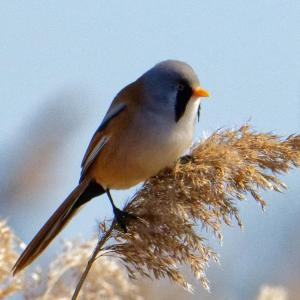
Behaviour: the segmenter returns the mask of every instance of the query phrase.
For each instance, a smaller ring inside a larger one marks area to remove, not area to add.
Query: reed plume
[[[11,267],[14,263],[18,255],[15,247],[19,244],[19,241],[12,231],[7,225],[5,220],[0,219],[0,299],[4,299],[13,294],[21,290],[22,290],[24,281],[23,275],[19,275],[13,280],[11,276]]]
[[[230,225],[234,219],[238,225],[242,227],[242,222],[236,205],[238,201],[251,197],[264,208],[267,203],[259,193],[263,190],[271,190],[279,192],[286,188],[285,184],[278,178],[278,174],[287,172],[291,167],[300,167],[300,135],[292,135],[285,139],[272,133],[258,133],[250,129],[249,125],[245,125],[236,130],[220,130],[215,132],[208,138],[195,145],[191,150],[190,155],[182,158],[170,169],[163,170],[160,174],[147,180],[141,190],[127,203],[124,210],[135,217],[130,219],[127,233],[121,230],[115,222],[100,224],[101,234],[94,255],[90,260],[87,269],[78,286],[73,299],[75,299],[90,267],[98,256],[109,253],[120,259],[127,270],[130,277],[135,279],[137,275],[159,279],[165,277],[191,291],[192,287],[186,280],[182,272],[182,265],[189,266],[193,275],[208,289],[209,285],[205,272],[208,263],[213,259],[217,261],[218,257],[201,234],[199,224],[203,228],[214,233],[218,238],[222,239],[221,227],[223,223]]]

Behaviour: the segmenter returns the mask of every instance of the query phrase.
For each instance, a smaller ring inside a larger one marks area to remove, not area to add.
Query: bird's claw
[[[187,155],[180,157],[180,159],[179,159],[181,164],[186,164],[190,162],[192,162],[192,164],[195,160],[195,158],[191,155]]]
[[[120,208],[115,207],[114,209],[114,213],[115,221],[121,228],[124,232],[125,233],[127,233],[127,227],[128,221],[131,219],[135,219],[136,221],[137,217],[136,216],[132,214],[125,211],[118,209]]]

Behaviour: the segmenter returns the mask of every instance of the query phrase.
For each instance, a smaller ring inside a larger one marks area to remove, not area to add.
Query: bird
[[[192,67],[187,63],[176,60],[165,60],[155,65],[136,80],[125,87],[115,97],[102,121],[92,137],[81,164],[81,173],[79,183],[56,210],[27,246],[16,262],[12,269],[14,275],[32,263],[45,249],[83,205],[95,197],[106,193],[111,203],[116,220],[125,231],[128,214],[115,206],[110,193],[110,189],[127,189],[155,175],[163,169],[170,166],[185,153],[192,144],[196,120],[200,107],[200,98],[209,96],[209,92],[201,87],[198,77]]]

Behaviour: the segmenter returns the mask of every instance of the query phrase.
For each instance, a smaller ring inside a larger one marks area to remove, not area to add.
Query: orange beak
[[[193,90],[193,96],[198,97],[196,98],[203,97],[209,97],[210,95],[208,91],[200,87],[197,87],[197,88]]]

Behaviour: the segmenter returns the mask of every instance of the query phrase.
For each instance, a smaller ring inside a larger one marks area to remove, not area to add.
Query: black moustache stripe
[[[178,90],[176,98],[175,109],[175,121],[178,122],[185,112],[186,108],[187,105],[192,95],[192,89],[188,86],[186,85],[183,90]]]

